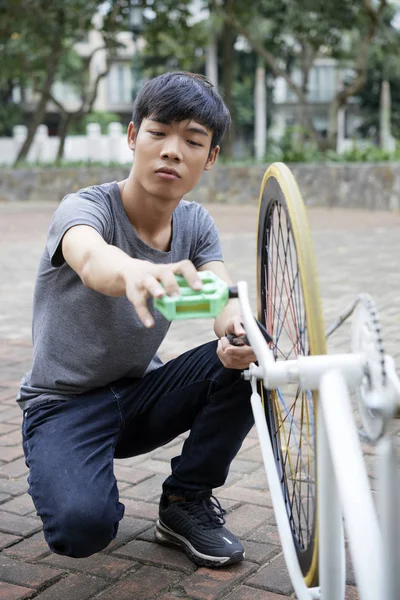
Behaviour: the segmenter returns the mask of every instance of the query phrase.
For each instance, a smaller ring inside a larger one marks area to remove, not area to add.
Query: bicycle
[[[390,430],[392,419],[399,407],[400,381],[396,373],[393,358],[384,354],[376,307],[371,298],[363,293],[325,332],[323,322],[315,259],[304,203],[293,175],[284,163],[275,163],[267,169],[261,185],[257,239],[257,320],[253,315],[248,296],[247,284],[243,281],[231,288],[210,273],[199,272],[203,282],[203,290],[196,294],[178,277],[181,293],[178,298],[163,297],[154,304],[168,319],[216,316],[230,297],[239,296],[247,341],[253,348],[259,363],[250,365],[243,375],[251,384],[251,403],[286,565],[298,600],[343,600],[345,593],[345,555],[344,520],[355,577],[361,600],[397,600],[400,596],[399,570],[400,542],[399,505],[400,495],[394,443]],[[359,439],[377,444],[380,482],[380,503],[377,511],[374,504]],[[352,352],[347,354],[326,355],[326,340],[353,312]],[[354,392],[363,427],[362,433],[357,430],[349,392]]]

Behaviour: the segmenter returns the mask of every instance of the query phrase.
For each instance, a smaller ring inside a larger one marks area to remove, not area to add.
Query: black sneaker
[[[240,562],[245,556],[244,550],[238,539],[224,527],[225,521],[224,516],[226,512],[221,506],[218,500],[208,493],[197,493],[194,498],[169,502],[165,493],[161,497],[159,511],[159,518],[156,524],[156,539],[161,543],[178,547],[184,551],[197,565],[209,567],[216,567]]]

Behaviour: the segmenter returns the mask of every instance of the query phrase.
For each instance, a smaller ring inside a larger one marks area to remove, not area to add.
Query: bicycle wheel
[[[290,170],[283,163],[274,163],[268,168],[263,179],[260,195],[257,244],[257,268],[258,318],[264,325],[273,339],[271,346],[276,360],[286,360],[309,355],[326,353],[325,337],[315,259],[304,203],[295,180]],[[300,390],[296,383],[273,390],[263,390],[264,408],[277,468],[279,473],[289,521],[301,570],[308,586],[318,585],[317,471],[316,461],[317,435],[316,425],[317,393],[309,390]]]

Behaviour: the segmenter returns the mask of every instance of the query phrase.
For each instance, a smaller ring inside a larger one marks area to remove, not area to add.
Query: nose
[[[176,162],[181,162],[183,158],[181,149],[180,148],[180,139],[176,136],[167,136],[163,145],[161,152],[161,158],[166,159],[174,160]]]

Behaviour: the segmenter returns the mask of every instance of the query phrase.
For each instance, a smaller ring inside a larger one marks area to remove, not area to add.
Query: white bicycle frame
[[[351,354],[301,357],[296,360],[276,361],[254,319],[249,301],[246,282],[238,282],[238,289],[243,319],[248,339],[258,359],[258,366],[252,364],[244,374],[252,386],[251,403],[266,473],[286,564],[298,600],[320,599],[325,600],[345,600],[345,562],[343,520],[345,524],[356,582],[361,600],[397,600],[400,596],[398,565],[400,549],[399,540],[398,507],[400,499],[394,447],[391,437],[386,434],[378,444],[380,497],[379,516],[375,507],[348,392],[360,385],[365,375],[366,357],[361,354]],[[286,383],[297,383],[302,389],[319,390],[317,475],[319,483],[318,500],[319,562],[320,588],[308,588],[301,572],[297,557],[271,441],[257,384],[262,379],[265,389],[275,389]],[[393,389],[391,408],[383,407],[383,413],[390,419],[400,393],[400,383],[396,375],[392,357],[385,358]]]

